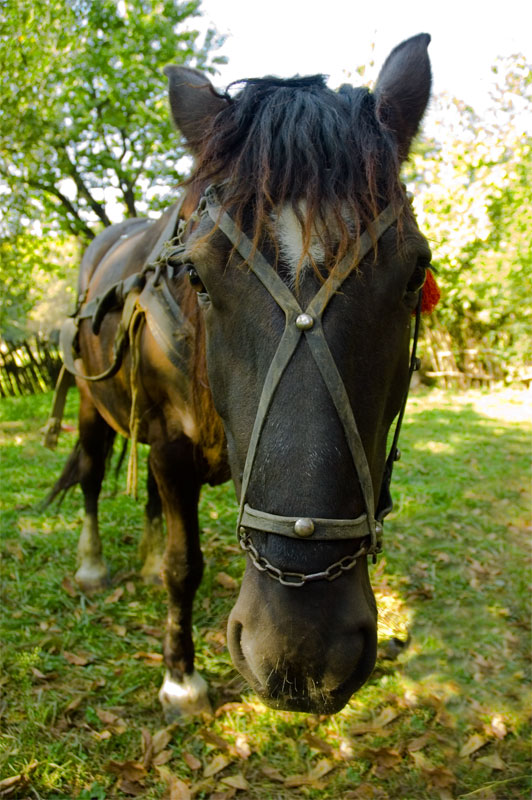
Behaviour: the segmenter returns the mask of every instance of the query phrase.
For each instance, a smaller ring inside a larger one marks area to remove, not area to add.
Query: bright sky
[[[350,72],[374,59],[376,65],[367,77],[374,78],[391,49],[406,38],[420,32],[429,32],[432,37],[429,53],[432,61],[435,93],[446,91],[481,111],[488,102],[489,87],[493,77],[491,68],[497,56],[520,52],[532,59],[532,2],[528,0],[504,0],[497,2],[486,0],[368,0],[362,3],[355,0],[278,0],[201,0],[204,19],[229,36],[222,51],[230,62],[221,68],[214,82],[221,88],[236,79],[274,74],[282,77],[320,72],[330,76],[329,84],[333,89],[350,79]],[[361,83],[356,73],[352,82]]]

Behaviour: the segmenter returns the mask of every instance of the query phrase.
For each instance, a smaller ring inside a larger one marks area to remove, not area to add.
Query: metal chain
[[[315,573],[303,573],[287,571],[283,571],[273,565],[263,556],[259,554],[251,539],[250,535],[246,532],[240,533],[239,538],[240,547],[248,554],[253,564],[259,571],[264,572],[270,577],[283,585],[298,588],[311,581],[324,580],[333,581],[344,573],[354,568],[358,558],[368,552],[365,547],[361,547],[354,555],[346,556],[332,564],[323,571]]]

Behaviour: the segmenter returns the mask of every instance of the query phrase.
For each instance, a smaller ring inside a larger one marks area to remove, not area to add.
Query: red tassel
[[[434,310],[440,299],[441,293],[433,274],[430,270],[427,270],[425,282],[422,289],[422,295],[421,312],[425,314],[431,313]]]

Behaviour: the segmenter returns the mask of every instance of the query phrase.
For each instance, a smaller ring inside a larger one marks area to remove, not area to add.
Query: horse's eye
[[[423,261],[419,261],[416,266],[408,282],[406,289],[406,294],[417,293],[421,289],[424,283],[428,266],[428,264]]]
[[[191,285],[198,294],[205,294],[206,290],[202,281],[199,275],[194,267],[190,265],[187,268],[187,272],[189,280]]]

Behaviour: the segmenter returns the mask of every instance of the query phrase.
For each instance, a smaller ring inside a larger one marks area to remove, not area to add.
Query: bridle
[[[379,499],[375,505],[372,480],[367,459],[345,386],[325,338],[322,322],[323,314],[330,300],[384,232],[396,221],[397,215],[391,205],[384,209],[374,222],[372,235],[366,230],[360,238],[356,260],[349,253],[339,261],[306,308],[302,309],[296,298],[271,265],[220,204],[215,186],[206,189],[198,207],[198,213],[207,213],[217,228],[223,233],[285,314],[285,327],[265,379],[251,435],[242,477],[237,529],[240,546],[249,556],[255,567],[283,585],[298,587],[316,580],[334,580],[354,567],[358,558],[367,555],[375,557],[382,549],[383,518],[392,510],[390,487],[394,462],[399,459],[398,441],[412,374],[419,364],[416,354],[421,312],[421,289],[417,305],[407,387],[398,417],[390,450],[386,461]],[[304,337],[331,397],[344,431],[361,489],[365,513],[354,519],[325,519],[287,516],[272,514],[250,507],[246,501],[248,488],[260,439],[276,389],[299,344]],[[353,540],[363,542],[356,552],[343,558],[318,573],[300,573],[280,570],[259,554],[251,539],[249,529],[310,541]]]

